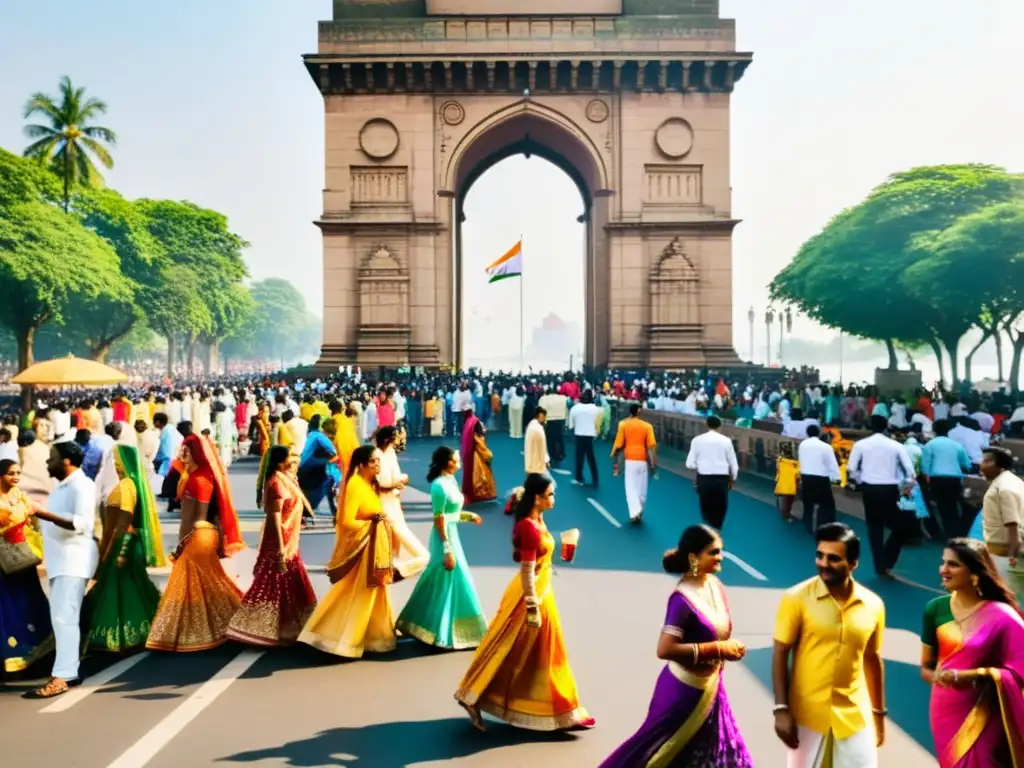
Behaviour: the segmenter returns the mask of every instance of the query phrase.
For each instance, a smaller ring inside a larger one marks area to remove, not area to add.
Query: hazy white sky
[[[736,346],[747,351],[747,309],[752,304],[763,314],[767,283],[801,245],[839,210],[858,201],[890,172],[921,164],[973,161],[1024,169],[1021,93],[1024,82],[1019,56],[1024,4],[1019,0],[873,0],[847,3],[812,0],[722,0],[723,13],[738,20],[739,48],[755,52],[754,62],[733,97],[733,213],[743,220],[734,238],[734,302]],[[247,257],[254,277],[281,276],[294,280],[317,311],[322,298],[320,236],[311,223],[320,212],[323,165],[322,102],[299,57],[316,49],[317,20],[331,17],[330,0],[140,3],[121,0],[52,3],[6,0],[0,6],[0,147],[22,149],[20,110],[29,92],[54,90],[63,73],[110,103],[107,121],[122,137],[109,183],[129,196],[188,198],[229,214],[232,227],[253,243]],[[526,316],[533,325],[550,310],[577,323],[582,320],[582,227],[574,221],[582,209],[575,187],[560,171],[538,159],[513,158],[482,176],[466,204],[467,311],[493,317],[517,318],[519,295],[514,282],[485,287],[481,268],[524,234],[527,260],[540,256],[561,278],[561,285],[526,280]],[[810,338],[823,333],[799,319],[795,331]],[[854,266],[836,279],[870,279]],[[495,342],[518,350],[515,331]]]

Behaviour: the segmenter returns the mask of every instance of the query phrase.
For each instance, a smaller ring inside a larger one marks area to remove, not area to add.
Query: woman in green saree
[[[84,614],[87,618],[86,648],[120,653],[144,647],[160,600],[160,593],[147,574],[147,566],[162,568],[166,563],[156,505],[148,480],[142,469],[138,450],[133,446],[115,445],[114,450],[114,464],[120,481],[104,502],[103,517],[103,535],[100,545],[100,562],[94,587],[88,594]]]

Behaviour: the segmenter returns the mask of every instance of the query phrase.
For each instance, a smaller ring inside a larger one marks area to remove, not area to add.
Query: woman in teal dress
[[[160,599],[159,590],[149,578],[146,566],[163,567],[166,563],[156,505],[147,476],[143,471],[138,450],[133,446],[116,445],[113,450],[115,468],[120,481],[104,502],[103,533],[100,548],[100,562],[94,587],[88,594],[83,615],[88,623],[85,635],[86,648],[119,653],[144,648]]]
[[[427,478],[431,483],[431,500],[434,513],[434,524],[429,541],[430,561],[419,579],[409,600],[396,623],[397,630],[426,644],[443,649],[456,650],[476,648],[486,633],[487,625],[472,579],[458,532],[457,524],[463,522],[482,523],[478,515],[462,511],[464,499],[455,476],[460,467],[459,453],[443,445],[434,452]]]

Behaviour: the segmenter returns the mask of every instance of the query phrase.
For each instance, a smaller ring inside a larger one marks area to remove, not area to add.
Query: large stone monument
[[[735,21],[720,18],[718,0],[334,0],[334,20],[320,22],[318,52],[304,57],[307,69],[323,95],[326,121],[326,177],[320,226],[324,247],[324,338],[320,365],[326,368],[341,364],[445,366],[461,364],[462,204],[470,185],[493,164],[513,154],[537,154],[564,169],[579,187],[586,208],[586,362],[591,365],[672,367],[737,364],[732,344],[732,217],[730,178],[730,99],[753,55],[735,51]]]

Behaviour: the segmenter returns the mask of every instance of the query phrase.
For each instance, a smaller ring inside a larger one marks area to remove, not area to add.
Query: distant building
[[[544,319],[539,327],[533,329],[526,351],[527,360],[541,362],[554,369],[567,368],[571,356],[575,367],[582,363],[581,356],[583,348],[583,336],[579,323],[567,322],[550,312]]]

